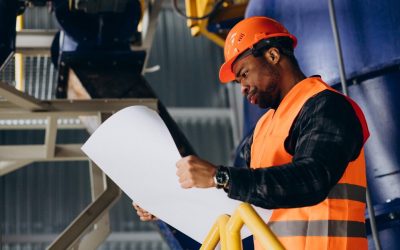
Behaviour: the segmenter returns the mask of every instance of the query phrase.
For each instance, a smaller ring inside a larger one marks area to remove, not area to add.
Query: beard
[[[257,89],[258,101],[258,105],[259,107],[264,109],[269,108],[275,109],[279,106],[281,99],[279,88],[278,88],[280,80],[281,79],[279,71],[273,66],[266,62],[265,62],[264,66],[264,70],[268,76],[265,78],[268,83],[267,84],[267,88],[264,90]]]
[[[270,108],[275,109],[278,107],[279,103],[279,98],[277,98],[276,88],[275,87],[271,87],[266,91],[258,91],[257,93],[258,103],[257,103],[260,108],[265,109]]]

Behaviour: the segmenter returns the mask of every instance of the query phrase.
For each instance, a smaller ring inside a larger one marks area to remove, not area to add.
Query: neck
[[[306,77],[299,67],[289,64],[283,68],[281,75],[281,100],[285,97],[288,92],[299,82],[305,79]]]

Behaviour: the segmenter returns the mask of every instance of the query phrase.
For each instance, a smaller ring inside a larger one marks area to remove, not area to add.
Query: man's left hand
[[[191,155],[183,158],[176,163],[177,169],[177,176],[179,177],[179,181],[182,188],[190,188],[194,187],[201,188],[205,188],[216,187],[213,177],[215,176],[217,168],[216,166],[195,156]]]

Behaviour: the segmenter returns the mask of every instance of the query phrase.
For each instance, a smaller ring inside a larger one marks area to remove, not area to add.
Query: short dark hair
[[[292,38],[281,36],[283,37],[274,37],[266,39],[264,39],[260,41],[255,44],[249,49],[240,54],[234,61],[232,64],[232,68],[236,62],[245,57],[251,54],[255,57],[257,57],[261,56],[269,49],[273,47],[277,48],[281,54],[286,56],[294,66],[299,67],[297,60],[294,55],[293,42]]]
[[[252,51],[253,49],[253,56],[257,57],[263,55],[269,48],[274,47],[278,49],[280,53],[286,56],[290,61],[292,63],[296,66],[299,67],[298,61],[297,60],[294,55],[293,42],[292,38],[282,36],[284,37],[274,37],[267,39],[262,40],[253,46]]]

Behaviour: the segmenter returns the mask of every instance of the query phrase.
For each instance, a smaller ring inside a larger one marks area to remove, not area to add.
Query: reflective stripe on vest
[[[331,190],[326,199],[317,205],[306,207],[274,210],[268,223],[286,248],[291,249],[351,249],[351,246],[359,246],[359,249],[366,249],[367,243],[365,232],[365,200],[366,182],[364,153],[363,149],[357,159],[349,163],[341,179]],[[292,155],[286,152],[284,142],[296,117],[308,99],[325,90],[335,91],[326,84],[319,78],[308,78],[295,85],[283,99],[277,110],[270,110],[259,120],[254,131],[250,167],[255,168],[277,166],[288,163],[292,161]],[[362,125],[364,135],[368,136],[367,127],[360,108],[356,107],[357,115]],[[256,240],[255,241],[255,249],[262,249]],[[355,103],[351,101],[351,106],[355,107]]]
[[[331,190],[328,195],[328,199],[344,199],[362,202],[365,203],[366,199],[366,188],[362,186],[355,185],[351,184],[339,183],[338,184],[334,186]]]
[[[325,220],[318,221],[286,221],[272,222],[269,224],[270,228],[276,235],[281,237],[288,236],[320,236],[343,237],[365,237],[365,223],[361,222],[353,221],[347,221]]]

